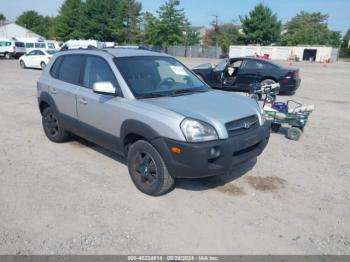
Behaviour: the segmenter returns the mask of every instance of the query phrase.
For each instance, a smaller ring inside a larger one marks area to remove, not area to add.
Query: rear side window
[[[58,79],[62,81],[77,85],[79,85],[79,82],[80,74],[84,58],[84,56],[80,55],[71,55],[67,56],[64,56],[64,58],[60,65],[58,75]]]
[[[84,73],[83,82],[83,86],[92,89],[94,83],[99,82],[110,82],[114,85],[113,86],[117,88],[118,84],[113,72],[107,62],[103,59],[98,57],[92,56],[88,56],[86,60],[86,64]]]
[[[15,42],[15,46],[18,47],[24,47],[24,43],[22,42]]]
[[[35,48],[45,48],[45,43],[35,43]]]
[[[28,48],[34,48],[34,43],[26,43],[25,47]]]
[[[63,60],[63,56],[61,56],[57,58],[54,63],[50,71],[51,75],[55,78],[58,78],[59,74],[59,70],[61,63]],[[29,53],[29,55],[34,52],[35,51],[33,51]]]
[[[11,46],[11,42],[0,42],[0,46]]]

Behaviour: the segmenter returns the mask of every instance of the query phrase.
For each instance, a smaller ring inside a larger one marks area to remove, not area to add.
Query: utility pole
[[[217,15],[212,15],[215,17],[214,23],[215,39],[216,44],[215,42],[216,47],[215,51],[215,55],[217,58],[218,52],[218,41],[219,25],[219,19],[218,21],[219,16]]]

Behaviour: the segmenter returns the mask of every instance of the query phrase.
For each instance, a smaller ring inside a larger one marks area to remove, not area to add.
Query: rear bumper
[[[228,139],[201,143],[190,143],[177,141],[165,138],[158,138],[152,141],[154,146],[155,146],[162,156],[170,174],[174,177],[179,178],[198,178],[225,174],[233,167],[256,157],[262,153],[268,142],[270,134],[270,123],[266,122],[263,126],[243,134]],[[181,153],[178,155],[172,153],[170,149],[175,146],[181,148]],[[220,156],[215,158],[211,157],[210,152],[213,148],[217,151],[220,151]]]
[[[280,93],[287,92],[294,92],[299,88],[301,81],[300,77],[299,79],[296,79],[292,81],[290,81],[287,83],[280,83]]]

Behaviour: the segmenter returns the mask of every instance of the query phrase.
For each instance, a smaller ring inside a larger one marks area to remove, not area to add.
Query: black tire
[[[165,193],[174,185],[174,181],[173,177],[169,174],[165,164],[161,156],[155,148],[151,144],[144,140],[139,140],[130,146],[128,153],[127,162],[130,176],[133,182],[138,189],[142,192],[148,195],[153,196],[157,196],[161,195]]]
[[[10,59],[12,58],[11,54],[9,53],[5,53],[5,59],[9,60]]]
[[[41,64],[40,65],[42,70],[44,70],[46,66],[46,63],[45,62],[41,62]]]
[[[26,68],[25,64],[23,60],[20,60],[20,66],[23,70],[24,69]]]
[[[287,138],[292,139],[290,140],[298,141],[300,138],[302,134],[302,130],[300,128],[296,127],[292,127],[288,129],[287,134]]]
[[[42,123],[44,131],[49,140],[56,143],[61,143],[65,142],[69,140],[69,135],[67,131],[60,127],[60,124],[57,116],[55,112],[50,107],[46,107],[48,108],[45,108],[42,114]]]

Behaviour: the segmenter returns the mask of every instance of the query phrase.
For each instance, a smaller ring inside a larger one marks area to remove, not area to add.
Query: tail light
[[[16,46],[13,46],[13,52],[16,53]]]

